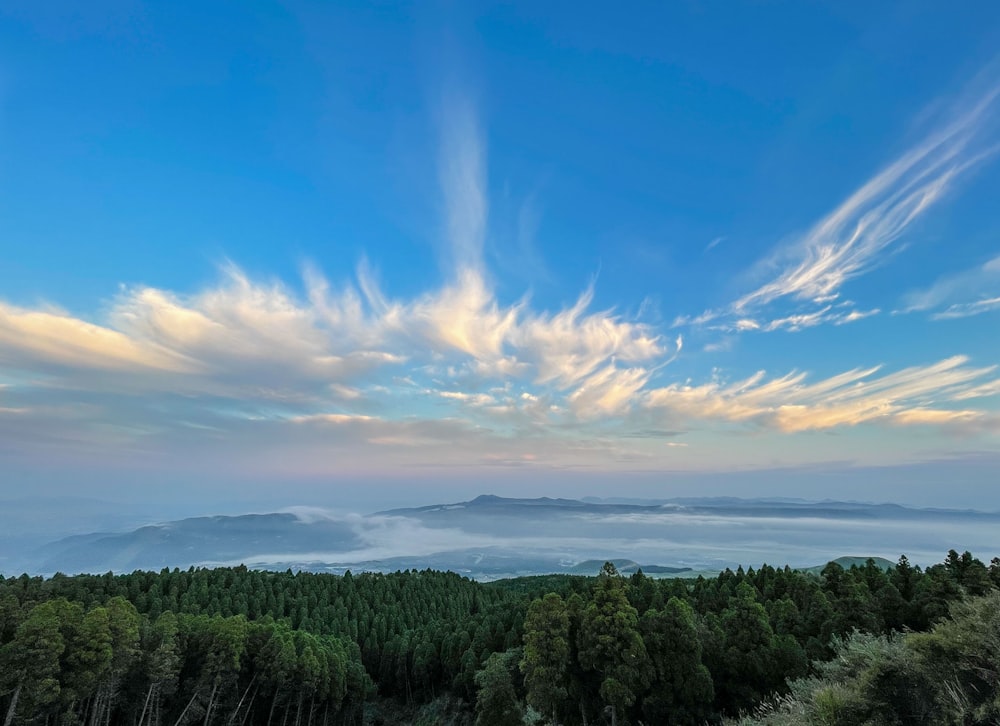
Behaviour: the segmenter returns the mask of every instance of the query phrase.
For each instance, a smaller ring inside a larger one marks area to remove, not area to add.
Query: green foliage
[[[483,668],[476,673],[475,682],[477,687],[476,708],[476,726],[519,726],[523,723],[522,710],[514,684],[514,676],[521,654],[519,650],[511,650],[501,653],[493,653],[487,658]]]
[[[754,716],[741,719],[739,725],[782,726],[789,724],[848,726],[855,724],[939,724],[943,726],[984,726],[1000,722],[1000,593],[994,591],[985,596],[953,603],[950,615],[927,633],[912,633],[887,637],[856,632],[835,643],[835,659],[815,665],[816,675],[792,683],[790,695],[763,705]]]
[[[387,723],[556,723],[560,724],[649,723],[701,724],[749,710],[748,722],[846,724],[879,723],[1000,723],[999,559],[986,566],[970,554],[951,551],[943,563],[921,570],[902,557],[890,570],[874,561],[827,564],[818,575],[767,566],[694,579],[650,579],[638,570],[625,579],[609,562],[597,578],[554,576],[483,585],[452,574],[428,571],[339,576],[226,568],[77,576],[0,578],[0,716],[12,724],[160,725],[201,723],[231,726]]]
[[[524,625],[524,649],[520,667],[524,675],[524,685],[527,692],[527,702],[543,714],[550,714],[554,721],[558,711],[563,707],[568,696],[568,679],[571,660],[569,611],[563,599],[555,593],[549,593],[542,599],[533,601],[528,609]]]
[[[694,613],[690,605],[676,597],[671,597],[662,610],[649,610],[643,614],[640,624],[653,672],[650,693],[643,699],[642,712],[649,723],[703,724],[711,713],[714,696],[713,684],[710,672],[702,662],[702,650]]]
[[[613,721],[636,701],[639,694],[649,686],[650,665],[646,649],[638,628],[638,613],[626,597],[626,581],[619,576],[611,562],[605,564],[594,591],[592,601],[583,612],[577,639],[579,649],[578,658],[583,669],[597,672],[600,676],[599,696],[611,709]]]

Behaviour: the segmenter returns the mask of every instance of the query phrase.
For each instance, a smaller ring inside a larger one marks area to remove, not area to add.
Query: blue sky
[[[0,12],[0,463],[8,492],[212,502],[372,503],[479,494],[788,495],[1000,507],[993,485],[1000,466],[1000,163],[1000,6],[927,3],[636,4],[627,13],[596,3],[230,3],[166,4],[6,2]]]

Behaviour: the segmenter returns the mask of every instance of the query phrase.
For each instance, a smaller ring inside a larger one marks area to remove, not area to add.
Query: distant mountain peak
[[[624,574],[636,569],[662,576],[691,571],[716,571],[741,561],[788,561],[794,567],[804,539],[813,553],[841,553],[848,538],[855,550],[893,559],[904,551],[918,564],[933,562],[941,527],[962,529],[970,550],[988,550],[994,544],[1000,513],[913,509],[896,505],[713,498],[635,501],[585,501],[550,497],[520,498],[483,494],[462,502],[385,511],[363,516],[308,510],[236,515],[213,515],[149,524],[125,531],[80,534],[53,542],[25,554],[22,567],[0,550],[1,571],[62,572],[100,572],[242,563],[258,567],[302,568],[326,571],[423,568],[450,569],[477,578],[558,572],[599,570],[605,560],[613,560]]]
[[[545,496],[532,498],[504,497],[491,494],[480,495],[465,504],[472,505],[507,505],[530,506],[585,506],[585,502],[576,499],[554,498]]]

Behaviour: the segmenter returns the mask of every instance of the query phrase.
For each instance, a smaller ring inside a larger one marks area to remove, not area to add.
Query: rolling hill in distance
[[[604,560],[613,560],[625,574],[640,569],[652,576],[690,575],[764,563],[810,568],[837,558],[881,558],[891,563],[901,554],[922,565],[938,562],[951,547],[991,553],[1000,513],[969,510],[920,509],[891,504],[785,499],[693,498],[646,500],[515,498],[483,495],[468,501],[388,510],[362,516],[303,506],[270,513],[196,517],[54,538],[17,556],[14,544],[2,559],[4,574],[39,574],[146,570],[244,564],[252,568],[328,572],[426,569],[451,570],[479,581],[548,573],[596,574]]]

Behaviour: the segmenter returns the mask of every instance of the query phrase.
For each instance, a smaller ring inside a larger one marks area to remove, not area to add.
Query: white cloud
[[[932,317],[937,320],[941,320],[968,317],[1000,309],[1000,297],[992,297],[994,298],[981,299],[974,302],[966,303],[954,304],[939,313],[935,313]]]
[[[882,311],[877,308],[865,311],[857,310],[853,310],[848,313],[847,314],[833,320],[835,325],[841,325],[853,322],[877,315]]]
[[[470,393],[458,391],[436,391],[437,395],[443,398],[457,401],[475,406],[487,406],[496,404],[496,400],[492,395],[483,393]]]
[[[874,313],[849,312],[836,316],[826,316],[814,306],[826,306],[839,298],[844,284],[878,266],[916,220],[938,203],[962,175],[997,149],[981,143],[1000,93],[1000,86],[994,86],[976,98],[960,100],[949,120],[869,180],[803,235],[760,264],[761,270],[779,270],[771,279],[720,310],[710,310],[695,318],[678,317],[677,324],[700,325],[719,320],[733,319],[722,326],[736,331],[789,329],[794,330],[825,322],[844,324]],[[755,314],[780,300],[805,308],[784,313],[769,324],[757,323]]]
[[[459,272],[480,269],[487,225],[488,207],[486,185],[486,156],[476,115],[470,103],[466,99],[452,98],[446,105],[441,141],[440,178],[444,197],[448,236],[453,254],[451,261]]]
[[[966,357],[956,356],[931,365],[914,367],[877,377],[878,367],[851,370],[815,383],[806,383],[806,373],[793,373],[766,381],[763,370],[746,379],[729,384],[718,381],[700,385],[675,384],[648,391],[645,407],[682,421],[711,419],[732,422],[749,422],[787,432],[828,429],[840,426],[852,426],[871,421],[900,424],[939,424],[968,421],[986,415],[980,411],[948,408],[954,402],[1000,394],[1000,385],[994,376],[996,367],[976,368],[968,366]]]
[[[705,254],[710,251],[726,240],[726,236],[717,236],[710,241],[706,246],[704,250]]]
[[[971,269],[941,277],[928,288],[911,292],[904,296],[904,306],[898,313],[931,312],[931,317],[938,320],[967,317],[984,313],[1000,308],[1000,256],[996,256],[983,264]]]
[[[315,447],[303,459],[320,471],[364,453],[373,461],[410,465],[475,461],[495,465],[587,466],[602,461],[638,461],[650,453],[643,445],[627,446],[608,432],[650,412],[682,421],[713,419],[795,431],[887,421],[903,425],[979,421],[976,410],[955,408],[955,403],[997,394],[998,384],[991,368],[971,368],[963,357],[876,377],[877,368],[857,369],[811,384],[801,372],[766,381],[763,372],[738,383],[651,383],[684,348],[681,336],[672,341],[650,325],[607,309],[593,311],[594,287],[587,287],[572,305],[555,311],[534,309],[527,294],[511,304],[498,300],[481,255],[488,227],[484,154],[474,117],[467,108],[458,110],[453,130],[446,134],[441,170],[453,267],[445,283],[407,300],[384,293],[367,261],[360,264],[355,281],[334,286],[314,267],[306,267],[301,289],[278,281],[255,281],[234,265],[225,266],[219,282],[191,295],[150,287],[124,288],[98,321],[52,309],[26,309],[0,303],[0,372],[21,372],[16,384],[4,389],[2,414],[47,442],[60,437],[96,451],[95,443],[135,445],[137,450],[160,437],[198,447],[230,437],[276,452],[275,461],[298,461],[300,445]],[[734,306],[732,322],[718,326],[733,331],[790,329],[859,320],[878,312],[825,301],[819,309],[769,317],[759,307],[783,294],[822,302],[927,204],[957,164],[975,124],[967,118],[966,125],[918,148],[873,181],[815,229],[804,248],[842,262],[785,278],[786,292],[767,291]],[[853,223],[858,239],[846,243],[840,236]],[[709,322],[705,314],[688,323]],[[993,275],[996,260],[983,268]]]
[[[516,380],[564,391],[598,387],[608,375],[608,366],[623,366],[623,377],[643,371],[634,365],[661,358],[667,347],[645,324],[622,320],[610,312],[587,312],[593,293],[588,289],[571,308],[555,313],[530,311],[527,300],[501,307],[479,273],[466,269],[457,283],[404,302],[386,298],[363,269],[359,274],[364,297],[349,285],[335,292],[314,268],[306,271],[304,300],[283,283],[256,283],[230,264],[220,284],[188,297],[149,287],[123,290],[101,323],[91,323],[67,313],[22,309],[0,304],[0,362],[6,370],[48,371],[48,384],[67,389],[131,391],[136,395],[165,392],[238,399],[270,400],[305,406],[331,400],[360,403],[372,392],[387,389],[375,380],[386,367],[410,375],[424,364],[447,361],[446,367],[493,380]]]
[[[65,313],[41,310],[27,310],[0,303],[0,361],[16,368],[52,367],[114,370],[138,370],[164,372],[194,372],[197,368],[196,363],[157,345],[134,339],[121,332],[87,322]]]
[[[603,416],[618,415],[628,410],[636,399],[636,395],[648,382],[650,373],[641,368],[618,369],[612,364],[588,377],[579,388],[569,395],[568,400],[572,408],[580,418],[587,419]]]
[[[593,291],[591,287],[580,297],[574,306],[554,315],[539,314],[528,316],[512,333],[512,342],[535,367],[537,383],[553,383],[561,388],[568,388],[587,378],[611,358],[631,364],[657,359],[665,353],[666,347],[662,340],[645,325],[623,321],[608,312],[585,314],[592,301]]]
[[[738,299],[733,305],[736,312],[762,305],[784,296],[821,303],[836,297],[845,281],[870,269],[879,254],[899,239],[911,223],[936,203],[957,177],[982,158],[982,153],[973,144],[1000,91],[1000,87],[994,87],[968,107],[961,110],[951,122],[904,154],[861,187],[842,204],[816,225],[791,249],[784,253],[793,262],[772,281]]]
[[[721,321],[711,325],[711,329],[732,333],[736,332],[785,330],[794,332],[824,324],[842,325],[865,319],[878,314],[882,311],[877,308],[865,311],[851,308],[852,303],[842,304],[836,306],[829,304],[817,310],[805,313],[796,313],[779,317],[769,320],[760,320],[749,318],[738,318],[731,322]]]

